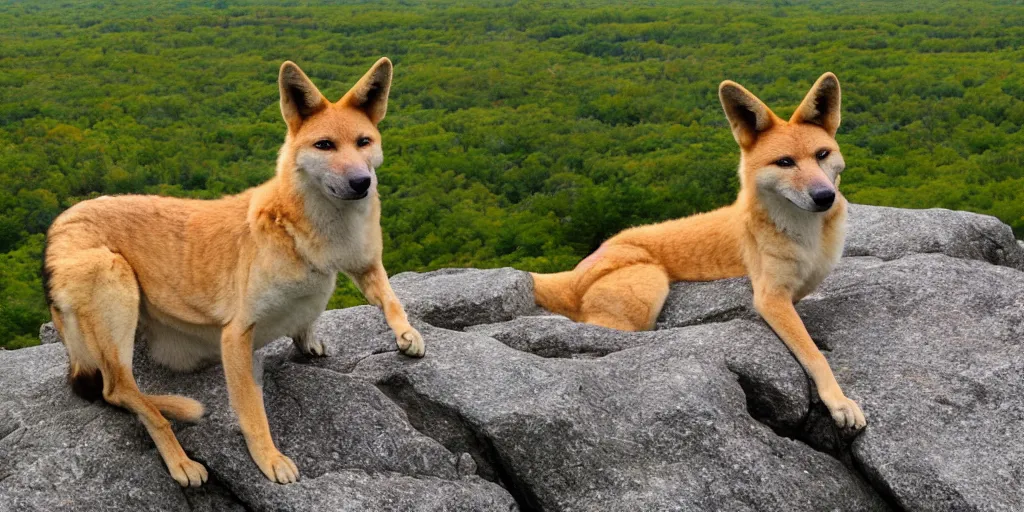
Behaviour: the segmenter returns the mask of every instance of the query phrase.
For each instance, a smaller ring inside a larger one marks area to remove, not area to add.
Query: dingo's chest
[[[845,237],[845,212],[840,212],[828,220],[808,216],[804,219],[783,219],[788,222],[776,222],[777,229],[770,232],[762,231],[762,235],[753,237],[754,246],[746,251],[747,267],[751,270],[773,281],[777,287],[791,291],[796,301],[812,292],[828,275],[838,262],[842,254]],[[841,208],[846,205],[837,205]]]
[[[305,279],[269,282],[262,286],[250,297],[252,321],[255,326],[254,335],[254,348],[259,348],[281,336],[291,336],[297,334],[316,319],[319,314],[323,312],[334,290],[337,274],[327,274],[311,271]]]

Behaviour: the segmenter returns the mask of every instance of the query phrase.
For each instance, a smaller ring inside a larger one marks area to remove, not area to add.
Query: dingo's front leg
[[[378,262],[368,270],[360,274],[353,276],[355,282],[370,303],[382,308],[387,322],[396,335],[396,339],[399,350],[404,354],[411,357],[422,357],[425,352],[424,342],[419,332],[409,324],[405,311],[391,288],[386,272],[382,264]]]
[[[298,350],[307,356],[320,357],[327,355],[325,348],[315,333],[314,326],[316,322],[312,322],[300,332],[292,337],[293,343]]]
[[[858,404],[845,396],[836,381],[827,361],[815,345],[793,305],[792,296],[772,290],[754,281],[754,302],[755,308],[791,351],[815,383],[822,402],[826,405],[838,427],[860,429],[866,425],[866,420]]]
[[[252,371],[253,341],[253,326],[245,327],[230,323],[223,331],[221,340],[222,358],[229,395],[229,401],[236,413],[251,456],[261,471],[271,480],[282,484],[296,482],[299,474],[295,463],[278,451],[271,437],[263,400],[262,391],[256,384]]]

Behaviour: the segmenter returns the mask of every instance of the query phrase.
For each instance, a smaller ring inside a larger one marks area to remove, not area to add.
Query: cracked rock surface
[[[753,310],[747,279],[674,284],[655,332],[628,333],[575,323],[534,308],[529,274],[509,269],[443,271],[395,276],[394,286],[429,345],[420,361],[400,356],[381,313],[367,306],[325,312],[316,326],[330,356],[309,360],[282,338],[259,352],[257,363],[271,428],[279,448],[299,465],[301,481],[284,487],[267,481],[250,459],[227,399],[219,365],[185,376],[151,365],[140,347],[134,371],[144,392],[182,394],[202,401],[209,413],[198,425],[174,424],[185,451],[208,467],[211,482],[199,489],[182,489],[170,478],[142,425],[127,412],[72,396],[64,381],[67,361],[62,345],[55,343],[0,354],[0,510],[852,510],[1024,510],[1024,250],[1005,226],[990,217],[943,210],[914,211],[853,205],[846,256],[818,290],[797,307],[847,395],[861,403],[870,424],[859,436],[837,431],[797,362]]]

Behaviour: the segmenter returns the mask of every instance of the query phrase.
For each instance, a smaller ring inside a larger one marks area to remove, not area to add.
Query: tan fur
[[[630,331],[652,329],[667,296],[669,282],[713,280],[748,275],[752,281],[755,308],[795,355],[815,383],[822,400],[840,427],[862,428],[866,422],[858,405],[844,396],[827,363],[808,334],[793,305],[815,289],[841,258],[845,235],[846,201],[836,188],[844,163],[834,136],[840,121],[840,94],[838,80],[829,72],[819,79],[788,122],[781,119],[753,95],[734,82],[722,82],[719,96],[741,149],[739,198],[732,205],[686,218],[629,229],[614,236],[571,271],[554,274],[533,274],[537,304],[581,322]],[[811,192],[822,197],[834,192],[834,201],[826,210],[812,198]],[[781,166],[780,158],[791,157],[793,166]]]
[[[277,450],[271,437],[261,394],[252,374],[252,352],[280,336],[291,336],[302,353],[325,356],[322,343],[315,338],[312,325],[331,297],[339,270],[353,277],[371,303],[381,306],[403,354],[420,358],[424,352],[423,338],[408,322],[403,309],[391,289],[381,262],[382,249],[375,170],[383,160],[377,123],[384,117],[391,78],[391,62],[381,58],[341,100],[333,104],[326,100],[298,67],[287,61],[280,70],[281,110],[289,129],[278,159],[276,175],[269,182],[234,196],[208,201],[151,196],[104,197],[79,203],[62,214],[49,229],[45,262],[51,311],[69,353],[71,382],[85,396],[91,382],[102,383],[102,399],[135,412],[151,434],[173,478],[184,486],[198,486],[207,479],[206,469],[186,456],[163,415],[194,422],[202,416],[202,405],[186,397],[143,395],[137,387],[131,369],[136,327],[143,329],[154,359],[177,370],[192,370],[205,362],[222,360],[231,402],[254,461],[268,478],[281,483],[295,482],[299,474],[293,462]],[[326,139],[333,147],[313,147]],[[356,177],[369,188],[358,191]]]

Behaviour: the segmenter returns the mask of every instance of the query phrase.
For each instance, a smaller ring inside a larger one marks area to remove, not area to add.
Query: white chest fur
[[[309,192],[305,200],[306,212],[314,231],[314,237],[296,237],[297,248],[307,263],[296,273],[265,271],[253,281],[251,303],[252,320],[255,326],[254,345],[258,348],[281,336],[294,336],[314,321],[324,309],[335,287],[337,271],[363,271],[375,258],[373,234],[379,231],[379,221],[375,216],[375,196],[357,201],[328,200],[317,193]],[[273,258],[260,268],[274,269]]]
[[[254,348],[258,349],[277,338],[283,336],[293,336],[301,332],[306,326],[310,325],[325,308],[335,287],[337,273],[325,274],[311,270],[305,280],[284,280],[268,282],[249,298],[252,302],[252,321],[254,325]]]
[[[762,268],[770,266],[777,286],[791,290],[797,300],[814,291],[834,268],[842,254],[845,236],[845,212],[838,212],[831,222],[826,222],[826,214],[799,210],[784,200],[776,201],[766,201],[766,210],[780,236],[772,236],[758,240]],[[845,208],[845,200],[837,204],[834,208]]]

